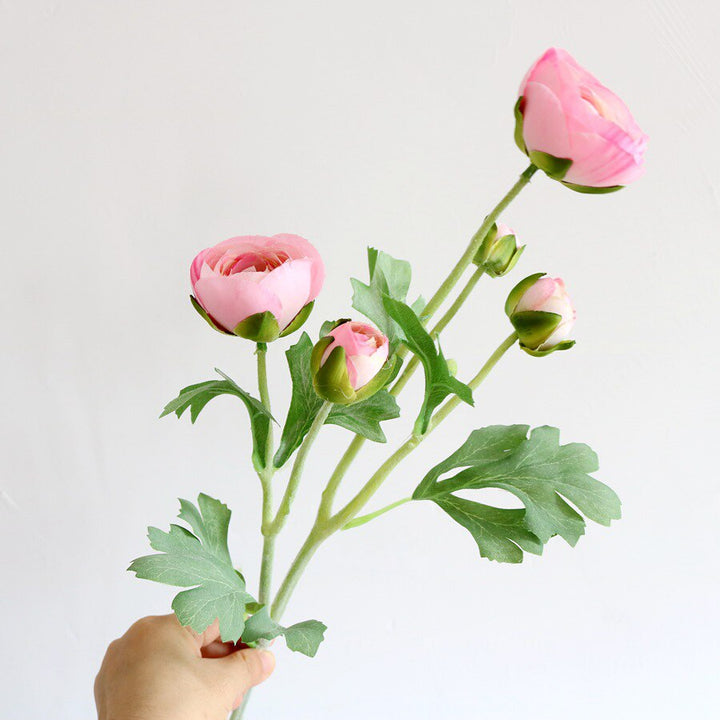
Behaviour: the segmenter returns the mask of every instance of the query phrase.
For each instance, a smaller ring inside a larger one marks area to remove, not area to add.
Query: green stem
[[[413,435],[391,454],[353,498],[336,514],[328,518],[320,513],[308,537],[295,558],[279,589],[272,607],[272,618],[278,621],[283,613],[291,595],[308,563],[324,540],[354,519],[401,461],[411,453],[459,404],[460,400],[455,395],[443,405],[433,416],[427,432],[422,436]],[[494,352],[479,371],[468,384],[474,390],[480,385],[507,350],[517,341],[517,335],[513,332]],[[342,475],[354,456],[346,452],[340,463],[343,467]],[[327,507],[328,498],[327,489],[323,496],[323,502]]]
[[[434,337],[440,334],[455,316],[474,289],[480,279],[484,273],[484,269],[479,267],[471,276],[451,306],[431,330],[430,333]],[[390,391],[393,396],[397,396],[405,387],[419,364],[419,360],[417,356],[413,356]]]
[[[291,595],[308,563],[322,542],[327,536],[317,532],[316,528],[313,528],[296,556],[285,577],[275,597],[271,610],[271,616],[276,622],[280,621]]]
[[[333,403],[326,401],[322,406],[314,420],[297,453],[286,489],[274,520],[262,531],[272,536],[277,535],[283,527],[288,516],[299,485],[309,452],[333,407]]]
[[[356,435],[351,442],[335,468],[322,495],[321,502],[318,510],[317,523],[322,523],[328,520],[332,512],[332,506],[338,488],[351,464],[364,444],[366,439],[362,436]]]
[[[483,382],[508,349],[514,345],[518,338],[517,334],[513,332],[503,341],[493,353],[475,376],[466,384],[474,391]],[[441,423],[461,402],[460,398],[454,394],[450,399],[441,406],[432,418],[426,435]]]
[[[273,458],[274,449],[273,436],[273,426],[271,421],[268,428],[265,463],[265,467],[258,473],[262,488],[262,529],[272,520],[272,477],[274,473]],[[268,603],[270,595],[275,543],[275,536],[264,533],[258,599],[262,603]],[[258,387],[261,402],[267,410],[271,410],[266,359],[267,347],[266,343],[258,343],[256,351],[257,363]]]
[[[230,716],[230,720],[242,720],[245,710],[249,702],[250,697],[252,689],[253,688],[249,688],[245,693],[242,701],[240,706],[235,710],[234,710]]]
[[[361,516],[355,518],[341,528],[344,531],[361,526],[382,515],[398,507],[411,501],[413,498],[409,496],[394,502],[374,512]]]
[[[491,211],[471,239],[466,250],[423,310],[423,315],[427,318],[431,317],[444,302],[467,268],[472,262],[485,236],[493,224],[507,207],[528,183],[538,168],[531,163],[521,174],[517,181]]]

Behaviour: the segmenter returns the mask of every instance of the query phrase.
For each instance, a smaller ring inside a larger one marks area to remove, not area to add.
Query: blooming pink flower
[[[307,240],[292,234],[281,234],[270,237],[258,236],[242,236],[232,238],[200,252],[193,261],[191,268],[191,281],[195,298],[211,319],[220,328],[232,334],[242,321],[255,314],[269,312],[274,316],[280,332],[288,327],[302,309],[316,298],[322,287],[325,274],[324,265],[318,252]]]
[[[388,338],[370,324],[353,321],[342,322],[327,335],[333,339],[325,349],[321,361],[322,366],[334,349],[339,346],[344,348],[346,365],[350,384],[354,390],[360,389],[373,379],[386,363],[389,351],[389,345]]]
[[[584,188],[604,188],[622,186],[632,182],[642,175],[647,139],[622,100],[578,64],[569,53],[562,49],[550,48],[531,68],[521,84],[518,109],[520,116],[516,138],[533,160],[533,153],[541,152],[557,158],[573,161],[566,172],[557,177],[564,182]]]
[[[514,313],[530,311],[553,313],[561,316],[561,320],[552,333],[535,349],[543,351],[555,346],[564,341],[568,340],[576,320],[576,311],[566,290],[564,282],[561,278],[540,277],[523,293],[514,309]]]

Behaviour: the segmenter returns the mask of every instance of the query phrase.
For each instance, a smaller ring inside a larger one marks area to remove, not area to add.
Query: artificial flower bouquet
[[[523,253],[512,230],[498,218],[538,170],[574,191],[602,194],[620,189],[641,175],[647,140],[623,102],[562,50],[550,49],[532,66],[522,83],[515,109],[515,141],[531,162],[510,190],[488,214],[459,259],[430,300],[410,300],[411,266],[379,250],[368,248],[369,278],[352,280],[354,309],[371,321],[342,318],[323,322],[316,342],[302,328],[325,281],[323,260],[310,242],[294,234],[235,237],[198,253],[191,266],[192,306],[215,331],[252,342],[257,360],[257,396],[218,369],[218,377],[184,387],[162,415],[189,413],[192,423],[215,396],[235,395],[248,411],[252,445],[251,462],[262,489],[261,529],[263,544],[260,578],[250,584],[233,563],[227,541],[231,512],[223,502],[200,493],[196,504],[180,499],[180,525],[172,524],[167,532],[149,527],[150,545],[157,553],[134,560],[129,568],[139,577],[183,588],[171,603],[179,621],[200,633],[217,620],[222,640],[262,646],[281,635],[290,649],[314,657],[327,627],[314,619],[282,624],[289,600],[306,566],[320,546],[340,530],[358,527],[404,503],[430,501],[471,534],[482,557],[500,562],[520,563],[525,552],[539,554],[554,535],[574,546],[584,531],[586,518],[605,525],[620,517],[620,501],[613,491],[591,475],[599,468],[595,453],[584,444],[560,444],[558,428],[492,425],[473,430],[456,451],[429,469],[410,496],[366,514],[369,502],[398,465],[447,420],[459,403],[473,404],[473,394],[505,353],[516,345],[531,357],[544,357],[571,348],[575,311],[562,280],[538,271],[524,278],[510,291],[505,306],[510,332],[482,367],[460,372],[444,355],[438,338],[483,277],[500,278],[511,272]],[[272,587],[274,547],[293,507],[314,441],[327,423],[349,430],[349,442],[318,500],[316,520],[276,590]],[[334,498],[347,472],[366,442],[387,442],[382,425],[401,416],[397,398],[419,366],[424,374],[424,395],[404,442],[392,450],[349,501],[338,508]],[[271,404],[265,356],[275,341],[293,335],[295,341],[286,351],[293,394],[282,424]],[[520,499],[522,509],[495,508],[457,495],[460,490],[500,488]],[[278,471],[290,468],[284,483]]]

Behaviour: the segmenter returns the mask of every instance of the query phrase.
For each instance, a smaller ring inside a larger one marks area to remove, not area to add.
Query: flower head
[[[212,326],[224,333],[233,334],[260,342],[268,342],[295,330],[305,321],[324,282],[324,266],[318,251],[306,240],[296,235],[282,234],[271,237],[257,236],[244,236],[232,238],[200,252],[193,261],[191,268],[191,281],[194,293],[193,304]]]
[[[647,145],[647,137],[642,131],[621,99],[577,63],[571,55],[562,49],[550,48],[530,69],[522,82],[516,107],[515,141],[536,166],[574,190],[593,193],[617,190],[639,178],[644,173],[644,155]]]

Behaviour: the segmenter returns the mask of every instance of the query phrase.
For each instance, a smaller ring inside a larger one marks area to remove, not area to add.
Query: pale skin
[[[123,636],[110,644],[95,682],[95,697],[99,720],[225,720],[230,712],[239,706],[246,692],[272,675],[275,664],[274,656],[270,651],[249,648],[237,649],[233,643],[222,643],[216,622],[201,635],[181,625],[174,615],[145,617],[133,624]]]

